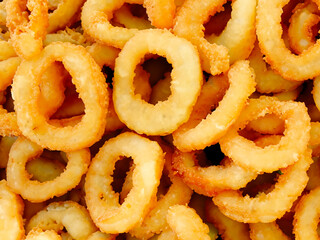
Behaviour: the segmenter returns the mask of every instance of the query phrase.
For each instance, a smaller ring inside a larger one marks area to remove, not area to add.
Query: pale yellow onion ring
[[[305,50],[315,44],[315,37],[311,27],[315,26],[320,21],[320,17],[316,14],[320,12],[316,4],[310,1],[311,2],[306,2],[298,4],[295,9],[290,19],[290,25],[288,29],[288,34],[290,46],[295,53],[300,54]]]
[[[239,190],[227,190],[219,193],[212,199],[215,205],[217,205],[222,213],[230,218],[240,222],[251,223],[263,222],[265,223],[274,221],[284,215],[286,211],[290,210],[291,207],[294,202],[303,191],[308,181],[307,171],[312,161],[311,156],[311,151],[308,151],[301,155],[300,159],[295,163],[286,168],[280,170],[283,174],[279,176],[277,182],[269,193],[261,193],[252,199],[249,195],[243,196]]]
[[[172,160],[172,167],[174,171],[177,171],[177,175],[182,178],[185,183],[192,189],[196,192],[203,195],[208,196],[213,196],[219,192],[228,189],[238,189],[245,186],[249,182],[257,177],[257,173],[245,169],[237,165],[229,159],[225,159],[224,163],[220,165],[216,166],[201,167],[201,166],[195,164],[196,162],[196,153],[192,152],[181,152],[177,149],[174,153]]]
[[[127,127],[134,130],[139,133],[144,133],[150,135],[165,135],[169,134],[175,130],[183,123],[187,121],[191,113],[193,107],[199,94],[202,83],[202,74],[198,55],[194,46],[189,42],[184,39],[175,36],[168,31],[157,29],[151,29],[149,30],[142,30],[129,40],[124,47],[116,60],[114,79],[113,98],[115,110],[118,115],[120,120],[125,123]],[[159,102],[155,105],[143,101],[139,95],[134,94],[133,80],[135,67],[140,63],[140,60],[148,53],[158,54],[166,57],[173,67],[171,74],[172,79],[171,84],[171,94],[166,101]]]
[[[210,103],[206,101],[199,103],[199,106],[196,105],[189,121],[173,133],[174,143],[175,146],[182,151],[189,151],[199,149],[203,149],[206,147],[218,142],[221,137],[225,134],[228,129],[238,117],[245,106],[248,99],[255,89],[254,73],[247,61],[238,61],[230,68],[228,75],[230,86],[222,100],[220,102],[218,107],[203,120],[194,127],[192,121],[196,120],[198,119],[193,119],[196,114],[197,108],[201,109],[202,105],[206,105]],[[200,93],[199,101],[202,98]],[[207,86],[205,83],[203,89]]]
[[[212,34],[206,38],[211,43],[215,43],[227,47],[230,58],[230,64],[232,64],[238,60],[248,59],[247,58],[250,54],[253,48],[256,38],[255,28],[255,24],[256,8],[257,0],[236,0],[232,2],[232,6],[231,17],[222,33],[218,37]]]
[[[100,230],[106,233],[119,233],[128,231],[143,219],[150,207],[150,201],[156,197],[157,187],[159,184],[164,162],[162,150],[157,143],[133,133],[127,132],[120,135],[107,141],[93,159],[86,176],[85,189],[86,195],[85,197],[88,209],[93,220]],[[133,171],[133,187],[126,198],[124,202],[120,205],[118,201],[118,194],[113,191],[111,184],[113,180],[112,174],[115,162],[121,157],[132,157],[135,167]]]
[[[56,42],[45,47],[41,54],[37,57],[29,61],[23,61],[20,65],[15,75],[12,86],[12,90],[15,101],[15,107],[19,127],[23,134],[40,145],[49,149],[69,151],[80,149],[90,146],[98,140],[99,140],[104,132],[106,121],[105,117],[108,109],[108,94],[105,79],[99,68],[90,55],[82,46],[78,46],[67,43]],[[38,86],[42,72],[53,62],[60,59],[69,73],[71,74],[73,83],[74,83],[85,106],[85,113],[80,122],[72,127],[56,127],[50,124],[44,115],[41,114],[39,110],[35,110],[40,92]],[[77,66],[82,66],[80,70]],[[28,71],[33,68],[32,72]],[[28,114],[33,111],[32,115]],[[54,138],[48,136],[55,136]]]
[[[199,52],[202,63],[202,68],[209,73],[215,75],[227,71],[229,67],[229,62],[228,49],[222,45],[212,44],[207,41],[204,37],[204,31],[203,23],[207,21],[209,17],[222,9],[224,4],[227,0],[211,0],[207,1],[189,0],[190,1],[185,1],[177,13],[175,20],[175,24],[173,30],[176,35],[185,38],[191,42],[198,47]]]
[[[295,55],[286,47],[282,38],[282,27],[280,23],[281,21],[282,8],[290,1],[288,0],[259,0],[257,8],[257,22],[256,26],[259,43],[262,53],[266,55],[265,59],[271,66],[275,70],[283,77],[286,79],[298,81],[303,81],[314,77],[320,74],[320,41],[318,41],[311,47],[299,55]]]
[[[121,8],[114,12],[113,21],[117,23],[121,24],[127,28],[129,28],[127,29],[133,28],[141,30],[150,28],[154,28],[153,27],[149,21],[143,18],[138,17],[133,15],[132,14],[129,7],[125,4],[121,6]]]
[[[301,103],[290,101],[283,102],[271,97],[262,96],[258,99],[250,99],[249,103],[243,111],[237,121],[221,139],[220,144],[222,152],[232,159],[238,165],[252,170],[258,172],[272,172],[284,167],[286,167],[297,161],[307,148],[310,136],[310,118],[307,112],[305,105]],[[285,122],[285,128],[284,135],[278,144],[269,146],[263,148],[256,146],[254,142],[247,139],[239,135],[239,131],[245,127],[249,121],[253,120],[268,114],[272,113],[276,115]],[[258,155],[259,157],[259,161],[255,160]]]
[[[250,240],[249,232],[249,228],[248,224],[247,224],[240,222],[235,221],[227,217],[221,213],[218,207],[214,205],[212,201],[206,201],[206,220],[214,225],[218,230],[219,234],[222,238],[223,239],[231,239],[246,240]]]
[[[68,161],[65,171],[55,179],[41,183],[35,180],[30,180],[31,176],[27,172],[25,167],[27,162],[33,158],[40,155],[42,153],[43,149],[39,146],[22,137],[15,141],[14,145],[11,148],[9,155],[9,160],[7,166],[7,177],[8,185],[17,192],[24,198],[32,202],[41,202],[49,199],[55,196],[60,196],[77,186],[80,181],[83,174],[86,173],[90,160],[90,153],[88,149],[84,149],[67,153]]]
[[[169,208],[167,215],[167,220],[170,227],[177,236],[178,240],[190,240],[194,239],[211,240],[210,236],[208,235],[209,231],[209,227],[204,223],[200,217],[193,208],[188,207],[184,205],[174,205]]]
[[[307,239],[314,240],[320,239],[317,231],[317,227],[319,222],[320,210],[319,206],[320,192],[320,186],[302,197],[298,203],[295,209],[294,221],[293,223],[294,227],[293,231],[297,240]]]
[[[274,239],[281,240],[289,240],[290,238],[284,234],[276,223],[277,222],[271,222],[269,223],[256,223],[250,224],[250,236],[252,240],[276,240]]]
[[[298,87],[302,82],[291,81],[287,80],[282,77],[277,73],[268,67],[266,63],[263,59],[263,56],[261,52],[257,41],[255,46],[250,55],[248,59],[250,62],[250,66],[254,69],[256,77],[255,79],[257,84],[256,87],[257,91],[261,93],[275,93],[292,90]]]
[[[46,32],[51,33],[58,31],[56,30],[64,29],[70,22],[75,15],[80,11],[82,6],[85,1],[86,0],[61,0],[54,11],[50,13],[48,17],[49,25]]]
[[[96,227],[93,223],[88,212],[87,212],[86,208],[74,202],[70,201],[63,202],[54,202],[48,205],[45,209],[40,211],[30,219],[30,220],[26,225],[26,232],[29,233],[32,229],[37,228],[44,230],[53,230],[57,232],[63,230],[64,227],[71,237],[76,240],[82,240],[86,239],[93,233],[97,231]]]
[[[0,183],[0,208],[1,212],[0,219],[0,238],[8,240],[15,240],[22,239],[24,235],[24,231],[22,215],[24,206],[23,202],[19,195],[15,194],[7,185],[6,181],[2,180]]]
[[[37,0],[26,0],[22,1],[14,0],[8,0],[6,4],[7,19],[7,26],[9,30],[13,46],[18,55],[23,58],[28,59],[40,54],[43,46],[43,40],[46,34],[46,29],[48,26],[48,10],[47,1]],[[32,13],[28,16],[26,8]]]
[[[114,0],[110,1],[98,0],[87,0],[83,6],[81,19],[82,21],[82,26],[85,32],[93,38],[108,45],[110,45],[118,48],[122,48],[127,41],[139,31],[138,29],[129,29],[121,27],[115,27],[111,25],[110,21],[112,17],[114,11],[120,8],[126,1],[124,0]]]
[[[174,0],[144,0],[144,4],[143,4],[146,8],[147,13],[152,25],[158,28],[165,28],[169,29],[172,28],[174,20],[175,15],[176,7]]]

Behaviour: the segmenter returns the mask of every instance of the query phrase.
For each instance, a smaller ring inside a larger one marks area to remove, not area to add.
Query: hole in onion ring
[[[271,190],[273,186],[276,182],[277,180],[278,172],[275,172],[271,173],[266,173],[259,175],[258,176],[256,179],[248,183],[246,187],[241,189],[243,197],[244,196],[248,195],[251,197],[255,197],[260,193],[266,193]]]
[[[114,192],[120,193],[123,187],[127,174],[128,173],[133,162],[132,158],[128,157],[130,158],[123,158],[121,161],[117,161],[115,165],[115,169],[114,169],[112,177],[113,177],[113,181],[111,184],[112,188]]]
[[[164,78],[165,77],[165,73],[173,71],[172,70],[172,66],[164,57],[157,55],[150,55],[150,58],[148,55],[148,59],[147,59],[141,64],[144,70],[148,72],[150,75],[149,81],[152,87],[153,86],[159,81],[159,80]]]
[[[221,12],[219,12],[209,18],[208,22],[204,24],[205,31],[204,32],[206,37],[212,34],[219,35],[223,31],[231,17],[231,13],[232,9],[231,5],[231,1],[228,1],[227,3],[223,5],[223,9],[224,8]]]

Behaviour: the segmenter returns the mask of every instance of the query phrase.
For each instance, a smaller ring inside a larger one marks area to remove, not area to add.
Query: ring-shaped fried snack
[[[131,132],[127,132],[119,135],[107,141],[93,159],[86,176],[85,185],[85,190],[86,194],[85,198],[89,212],[93,220],[100,230],[106,233],[120,233],[128,231],[141,221],[148,212],[151,203],[156,196],[157,188],[159,184],[164,162],[163,152],[157,143]],[[121,206],[118,201],[118,193],[115,193],[111,185],[113,179],[112,175],[116,161],[121,160],[121,157],[131,157],[135,166],[132,178],[133,186]]]
[[[211,43],[215,43],[227,47],[228,51],[230,64],[232,64],[238,60],[247,59],[251,52],[253,48],[256,38],[255,28],[255,24],[256,8],[257,0],[236,0],[232,2],[232,6],[231,17],[222,33],[217,36],[214,33],[207,37],[207,40]]]
[[[110,22],[114,11],[118,9],[127,1],[123,0],[114,0],[110,1],[98,0],[87,0],[83,6],[81,17],[82,22],[82,26],[85,32],[93,38],[105,44],[116,47],[121,49],[129,39],[135,35],[139,30],[137,29],[128,29],[126,28],[113,26]],[[139,3],[139,0],[135,3]],[[133,3],[136,1],[130,1]]]
[[[32,231],[32,229],[53,230],[58,233],[60,232],[65,228],[71,239],[80,240],[86,240],[93,233],[97,231],[96,227],[92,221],[88,212],[85,207],[76,203],[72,201],[66,201],[62,202],[54,202],[50,204],[44,209],[40,211],[30,219],[26,226],[26,232],[28,233]]]
[[[15,194],[7,185],[7,182],[3,179],[0,183],[0,209],[1,213],[0,218],[0,238],[8,240],[16,240],[24,238],[24,229],[23,225],[24,225],[22,217],[24,206],[23,202],[19,195]]]
[[[228,73],[228,77],[230,85],[224,96],[215,110],[210,114],[210,107],[203,117],[199,114],[202,110],[212,106],[212,102],[208,100],[211,99],[215,100],[214,93],[212,95],[206,88],[210,88],[210,80],[204,84],[202,91],[190,117],[187,123],[183,125],[173,133],[174,145],[180,150],[185,152],[199,149],[203,149],[218,142],[220,138],[224,135],[238,117],[245,106],[248,99],[255,89],[254,73],[247,61],[239,61],[232,65]],[[199,123],[199,115],[201,120]]]
[[[307,184],[308,180],[307,170],[312,162],[311,155],[311,151],[306,151],[304,154],[300,155],[300,159],[295,163],[284,169],[281,169],[282,175],[279,176],[276,183],[268,193],[263,192],[252,198],[249,195],[243,196],[239,190],[227,190],[219,193],[212,199],[215,205],[217,205],[222,213],[228,217],[237,221],[248,223],[254,223],[261,222],[265,223],[274,221],[284,215],[286,211],[290,210],[294,202],[301,194]]]
[[[268,97],[262,96],[257,99],[250,99],[249,103],[243,111],[237,121],[221,139],[220,144],[222,152],[233,160],[238,165],[256,172],[272,172],[290,165],[297,161],[307,148],[310,136],[310,118],[308,114],[307,109],[304,104],[298,102],[288,101],[280,101],[273,97]],[[240,135],[239,131],[245,128],[249,121],[253,120],[271,113],[276,115],[285,122],[285,128],[284,135],[278,144],[267,146],[263,148],[258,146],[252,141]],[[257,161],[257,156],[259,156],[259,161]]]
[[[172,160],[172,166],[173,170],[177,172],[176,174],[181,177],[186,184],[197,193],[207,196],[214,196],[217,192],[222,191],[226,189],[238,189],[247,185],[246,184],[257,177],[257,173],[251,171],[243,168],[237,165],[230,159],[226,158],[221,165],[215,166],[202,167],[196,164],[197,161],[196,156],[196,152],[181,152],[177,149],[174,153]]]
[[[190,0],[186,0],[181,7],[177,13],[175,20],[175,24],[173,30],[177,36],[185,38],[198,47],[200,57],[202,66],[204,70],[213,75],[219,74],[228,70],[229,66],[229,60],[228,49],[224,46],[213,43],[209,43],[204,36],[204,28],[203,24],[207,21],[210,16],[213,15],[223,9],[223,4],[226,3],[226,0],[212,0],[206,1]]]
[[[166,135],[171,133],[175,130],[182,124],[187,121],[199,94],[202,84],[202,74],[198,54],[195,47],[191,43],[184,39],[175,36],[166,30],[154,29],[142,30],[128,41],[120,53],[116,61],[114,76],[113,100],[115,109],[121,121],[125,123],[127,127],[141,134],[156,135]],[[134,93],[134,88],[133,81],[135,68],[147,53],[157,54],[167,58],[168,62],[172,64],[173,69],[171,73],[171,94],[166,101],[160,102],[154,105],[144,101],[141,96]]]
[[[190,240],[195,239],[210,240],[209,231],[209,227],[204,223],[200,217],[193,208],[188,207],[184,205],[174,205],[169,208],[167,215],[167,220],[170,227],[176,235],[178,240]]]
[[[105,129],[107,110],[108,112],[108,96],[107,85],[99,67],[87,51],[82,46],[78,46],[68,43],[56,42],[47,46],[39,56],[29,61],[23,61],[20,65],[15,75],[12,86],[12,91],[15,101],[15,110],[17,114],[18,125],[24,136],[35,142],[41,146],[51,150],[72,151],[88,147],[100,139]],[[39,98],[40,92],[39,86],[42,74],[54,61],[62,61],[65,67],[72,77],[72,81],[75,85],[80,97],[85,105],[85,113],[79,123],[74,126],[58,127],[52,125],[47,117],[43,115],[37,106],[37,102]],[[82,66],[81,70],[75,66]]]
[[[308,1],[303,3],[298,4],[294,10],[293,14],[290,19],[290,25],[288,29],[288,34],[290,46],[293,51],[297,54],[300,54],[311,46],[315,44],[315,40],[314,31],[311,29],[320,22],[320,19],[318,7],[314,2]]]
[[[250,238],[253,240],[275,240],[273,239],[282,240],[289,240],[290,238],[284,234],[277,224],[275,223],[277,222],[272,222],[268,223],[254,223],[250,224]]]
[[[320,210],[319,202],[320,198],[320,186],[302,197],[299,201],[295,209],[294,221],[293,224],[294,228],[293,231],[297,240],[307,239],[314,240],[320,239],[317,232],[318,222],[319,224]]]
[[[42,50],[43,46],[43,40],[47,32],[48,22],[48,10],[47,1],[37,0],[8,0],[6,4],[7,19],[7,26],[9,30],[12,41],[12,45],[19,56],[26,59],[29,59],[37,55],[39,55]],[[27,11],[27,10],[31,11],[29,17]]]
[[[22,137],[17,139],[11,148],[9,155],[9,160],[7,166],[7,178],[8,184],[14,191],[19,193],[24,199],[27,199],[32,202],[41,202],[57,196],[61,196],[78,185],[83,174],[87,171],[90,160],[90,153],[88,149],[84,149],[67,153],[68,162],[65,171],[51,181],[41,182],[35,180],[31,180],[31,177],[26,170],[26,166],[27,162],[41,154],[43,150],[40,146]]]
[[[49,13],[48,19],[49,23],[47,30],[48,33],[52,33],[58,31],[56,30],[64,29],[73,19],[76,14],[80,11],[82,6],[85,1],[86,0],[61,0],[60,2],[53,11],[53,12]]]
[[[299,55],[294,54],[286,47],[282,36],[281,15],[283,11],[282,9],[290,0],[259,0],[257,7],[257,17],[256,30],[260,48],[262,53],[265,54],[265,59],[267,63],[283,77],[289,80],[302,81],[316,77],[320,74],[320,42],[319,40],[312,46]],[[314,1],[320,7],[320,1]]]

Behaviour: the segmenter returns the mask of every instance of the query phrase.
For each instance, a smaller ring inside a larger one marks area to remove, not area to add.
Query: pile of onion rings
[[[2,0],[0,4],[0,211],[0,239],[17,240],[58,240],[65,239],[86,240],[245,239],[318,239],[317,229],[320,213],[320,11],[320,0],[42,0]]]

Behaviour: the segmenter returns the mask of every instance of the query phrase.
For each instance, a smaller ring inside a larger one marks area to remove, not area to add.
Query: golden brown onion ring
[[[228,22],[227,25],[220,35],[211,34],[207,39],[210,43],[215,43],[227,47],[230,58],[230,64],[232,64],[239,60],[247,59],[251,52],[253,48],[256,38],[255,28],[255,24],[256,8],[257,0],[236,0],[232,2],[231,18]]]
[[[37,0],[25,0],[21,1],[17,0],[8,0],[6,4],[7,19],[7,26],[9,30],[12,41],[13,46],[18,55],[23,58],[28,59],[40,54],[43,47],[43,40],[47,32],[48,22],[48,10],[47,1]],[[28,11],[30,11],[30,15],[28,17]]]
[[[229,62],[228,49],[222,45],[218,45],[214,43],[209,43],[204,37],[204,29],[203,25],[208,19],[212,15],[213,15],[223,9],[223,4],[226,3],[226,0],[215,0],[203,1],[193,0],[185,1],[177,13],[175,20],[175,24],[173,30],[176,35],[185,38],[191,42],[198,47],[199,52],[202,63],[202,68],[209,73],[213,75],[219,74],[228,70],[229,66]]]
[[[82,240],[86,239],[93,233],[97,231],[96,227],[93,223],[88,212],[87,212],[86,208],[74,202],[70,201],[65,201],[63,202],[54,202],[48,205],[45,209],[40,211],[30,219],[30,220],[26,225],[26,232],[29,233],[32,229],[53,230],[56,232],[61,232],[65,228],[68,233],[72,239],[78,240]]]
[[[301,155],[300,159],[294,164],[280,171],[284,173],[278,177],[277,182],[271,190],[267,193],[260,193],[255,197],[251,198],[249,195],[243,196],[239,190],[228,190],[218,193],[213,199],[214,204],[218,206],[221,212],[228,217],[237,221],[248,223],[254,223],[261,222],[265,223],[274,221],[278,218],[282,217],[286,211],[290,210],[295,200],[300,196],[308,181],[307,171],[312,161],[311,156],[311,151],[308,151]]]
[[[290,19],[290,25],[288,29],[288,34],[290,46],[296,54],[301,54],[305,50],[315,44],[315,37],[312,28],[313,27],[320,22],[320,19],[318,7],[316,4],[310,1],[298,4],[294,10],[293,14]]]
[[[120,8],[126,1],[124,0],[114,0],[110,1],[98,0],[87,0],[83,6],[81,18],[82,22],[82,26],[85,32],[93,38],[108,45],[116,47],[121,49],[127,41],[139,31],[138,29],[129,29],[121,27],[117,27],[113,26],[110,22],[114,11]]]
[[[284,167],[291,165],[299,159],[301,154],[304,154],[307,148],[310,136],[310,118],[304,104],[298,102],[288,101],[283,102],[271,97],[262,96],[258,99],[251,99],[248,105],[242,112],[236,123],[233,125],[220,141],[220,144],[222,152],[232,159],[238,165],[252,170],[258,172],[272,172]],[[263,148],[256,146],[254,142],[247,139],[239,135],[239,131],[245,128],[249,121],[266,115],[267,114],[274,114],[276,115],[285,122],[285,128],[284,135],[278,144],[269,146]],[[259,157],[259,161],[255,160],[258,155]]]
[[[86,176],[85,189],[86,194],[85,198],[91,217],[100,230],[106,233],[120,233],[128,231],[141,221],[147,213],[151,206],[150,205],[156,197],[157,187],[159,184],[164,162],[163,153],[161,149],[157,143],[133,133],[127,132],[119,135],[107,141],[93,159]],[[133,187],[121,205],[118,203],[118,193],[114,193],[111,183],[114,181],[112,176],[114,168],[115,162],[122,159],[120,157],[131,157],[135,166],[132,177]]]
[[[256,26],[259,43],[262,53],[266,55],[265,59],[271,66],[275,70],[283,77],[289,80],[302,81],[316,77],[320,74],[320,41],[318,41],[312,46],[299,55],[294,54],[286,47],[282,37],[281,15],[283,11],[282,9],[290,0],[259,0],[257,8],[257,22]]]
[[[83,174],[87,171],[90,160],[90,153],[88,149],[84,149],[67,153],[68,161],[65,171],[53,180],[42,182],[30,179],[31,177],[26,170],[26,166],[27,162],[41,154],[43,150],[40,146],[22,137],[17,139],[11,149],[9,155],[9,159],[7,167],[7,177],[8,185],[17,192],[25,199],[27,199],[32,202],[41,202],[57,196],[61,196],[73,188],[77,186],[80,181]]]
[[[238,166],[233,161],[229,159],[225,159],[221,165],[215,166],[202,167],[197,164],[196,153],[192,152],[187,153],[176,150],[174,153],[172,160],[172,167],[183,180],[186,184],[196,192],[203,195],[210,196],[214,196],[218,192],[222,191],[226,189],[238,189],[245,186],[249,182],[257,177],[256,173]]]
[[[144,0],[144,5],[146,8],[147,13],[152,25],[158,28],[168,28],[166,29],[172,28],[175,15],[176,7],[174,0]]]
[[[132,129],[141,134],[156,135],[166,135],[171,133],[179,127],[183,123],[187,121],[191,113],[193,107],[199,94],[202,83],[202,74],[198,54],[194,46],[186,40],[175,36],[168,31],[157,29],[151,29],[149,30],[142,30],[128,41],[120,53],[116,61],[114,76],[114,81],[113,96],[114,106],[120,120],[125,123],[128,128]],[[173,67],[171,75],[172,79],[171,84],[171,94],[167,100],[162,102],[158,102],[156,105],[150,104],[141,99],[141,96],[134,93],[133,81],[135,68],[139,64],[141,59],[148,53],[157,54],[166,57]]]
[[[39,56],[29,61],[23,61],[20,65],[15,75],[12,86],[12,90],[15,101],[15,107],[19,127],[23,134],[40,145],[53,150],[58,150],[71,151],[87,147],[99,140],[104,132],[108,107],[108,94],[105,79],[99,68],[90,55],[82,46],[78,46],[68,43],[56,42],[47,46]],[[47,118],[36,108],[40,93],[39,87],[41,76],[45,69],[56,60],[61,60],[65,67],[69,72],[80,96],[84,103],[85,107],[85,113],[80,122],[74,126],[70,127],[58,127],[51,125]],[[81,71],[75,66],[81,66]],[[28,71],[33,68],[32,72]],[[33,114],[28,113],[33,112]]]
[[[238,117],[245,106],[248,99],[255,89],[254,73],[247,61],[239,61],[232,65],[228,73],[228,78],[231,85],[220,102],[217,108],[211,113],[209,113],[212,105],[216,104],[216,98],[214,94],[210,92],[210,84],[214,84],[214,81],[210,83],[210,80],[204,84],[202,91],[192,113],[190,118],[187,123],[183,125],[173,133],[174,145],[179,149],[186,152],[198,149],[203,149],[218,142]]]

